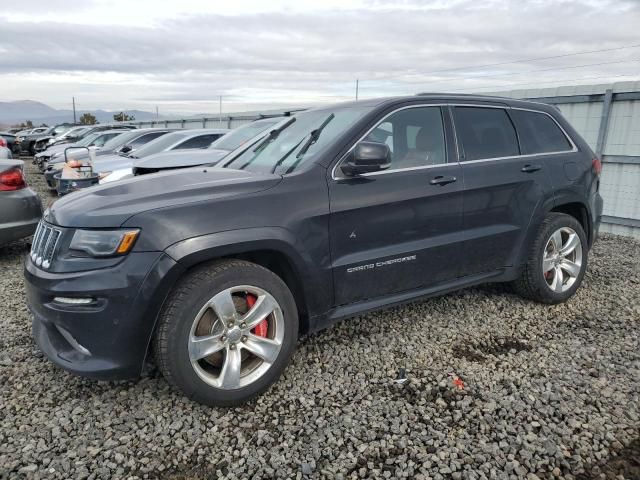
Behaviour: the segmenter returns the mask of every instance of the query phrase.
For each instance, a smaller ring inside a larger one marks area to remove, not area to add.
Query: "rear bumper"
[[[33,336],[39,347],[50,361],[69,372],[92,378],[110,380],[138,377],[143,366],[156,318],[164,300],[176,277],[183,270],[167,255],[157,252],[141,252],[131,254],[111,268],[71,273],[51,273],[37,268],[28,257],[25,263],[25,272],[27,303],[33,317]],[[54,297],[93,298],[92,303],[85,305],[71,305],[55,301]]]
[[[8,192],[0,192],[0,202],[2,205],[0,208],[0,245],[7,243],[11,241],[26,237],[33,234],[42,215],[42,205],[39,196],[32,190],[27,188],[25,189]]]

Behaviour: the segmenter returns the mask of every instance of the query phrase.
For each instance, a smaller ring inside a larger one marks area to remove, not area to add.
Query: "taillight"
[[[0,191],[12,191],[19,190],[27,186],[24,178],[22,170],[18,168],[14,168],[0,173]]]
[[[600,159],[596,157],[592,161],[592,166],[594,171],[598,177],[601,173],[602,169],[602,163]]]
[[[0,147],[7,147],[7,141],[2,137],[0,137]]]

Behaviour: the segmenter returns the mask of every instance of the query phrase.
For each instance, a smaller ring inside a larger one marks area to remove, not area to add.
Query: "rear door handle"
[[[541,165],[533,164],[526,164],[521,170],[522,172],[527,173],[532,173],[540,170],[542,167]]]
[[[439,185],[443,186],[447,184],[452,183],[457,181],[457,178],[454,176],[437,176],[428,182],[432,185]]]

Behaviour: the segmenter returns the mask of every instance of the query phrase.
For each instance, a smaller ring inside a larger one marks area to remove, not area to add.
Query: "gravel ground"
[[[279,382],[267,394],[242,408],[210,409],[188,401],[170,389],[152,365],[140,381],[111,383],[87,381],[59,370],[39,355],[31,338],[30,320],[24,300],[21,263],[29,244],[21,241],[0,250],[0,478],[157,478],[172,479],[219,478],[285,478],[546,479],[640,479],[640,241],[605,235],[596,244],[585,281],[577,295],[566,304],[550,307],[524,301],[498,287],[477,288],[348,320],[326,331],[301,339],[292,363]],[[30,172],[29,182],[44,193],[42,177]],[[403,384],[394,382],[401,367],[409,380]],[[452,371],[465,383],[462,391],[453,384]]]

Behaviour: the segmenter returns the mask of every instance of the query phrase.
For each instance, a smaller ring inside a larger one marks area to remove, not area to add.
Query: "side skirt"
[[[415,301],[441,295],[472,286],[489,282],[505,281],[514,275],[509,275],[509,269],[501,269],[495,271],[468,276],[434,286],[407,291],[336,307],[324,315],[313,317],[309,320],[310,328],[309,333],[319,331],[332,325],[340,320],[373,311],[385,309]]]

